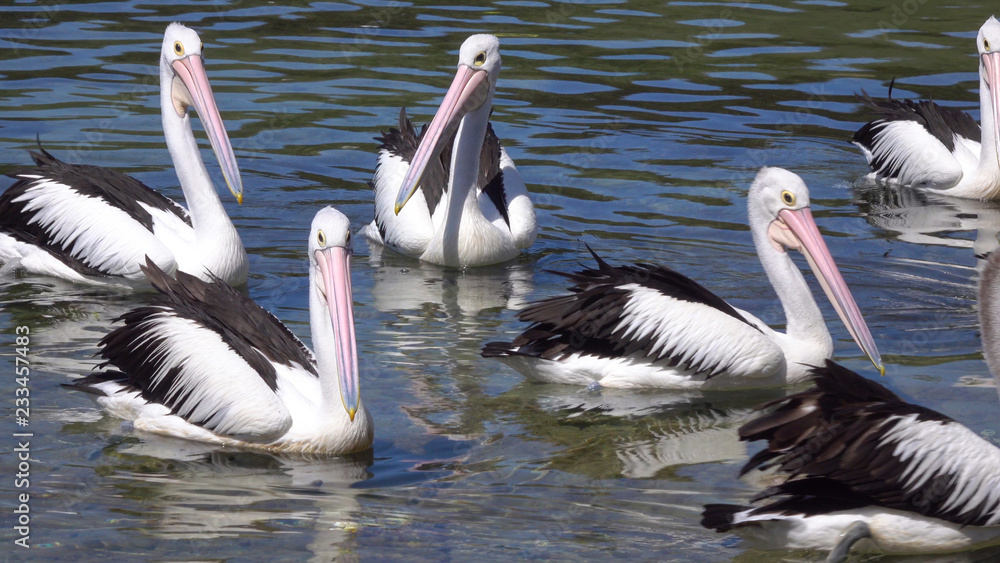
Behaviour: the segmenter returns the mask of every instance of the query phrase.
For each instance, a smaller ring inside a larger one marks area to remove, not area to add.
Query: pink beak
[[[360,396],[358,358],[353,313],[352,289],[350,274],[350,259],[353,251],[343,247],[333,246],[315,252],[315,257],[320,268],[325,291],[326,304],[329,311],[334,334],[340,392],[343,404],[352,422],[359,407]]]
[[[190,55],[182,59],[174,61],[171,65],[187,92],[174,92],[175,98],[179,97],[184,102],[190,102],[195,108],[204,126],[214,152],[220,163],[224,177],[230,190],[241,205],[243,197],[242,181],[230,141],[217,107],[200,55]]]
[[[855,341],[883,376],[885,369],[873,338],[851,293],[841,275],[815,223],[809,208],[805,207],[797,210],[785,209],[778,213],[779,221],[773,222],[769,230],[779,230],[771,236],[772,240],[780,237],[781,244],[802,252],[834,307]],[[793,240],[779,232],[783,230],[782,223],[792,232]]]
[[[994,151],[998,166],[1000,166],[1000,52],[994,52],[981,55],[982,64],[985,72],[986,84],[989,91],[992,104],[991,108],[993,115]],[[983,115],[980,119],[985,123],[987,116]]]
[[[423,173],[431,159],[439,155],[445,145],[457,128],[461,120],[467,113],[480,107],[488,99],[490,85],[487,72],[460,64],[455,77],[442,103],[431,122],[412,160],[400,187],[394,211],[397,215],[419,186]]]

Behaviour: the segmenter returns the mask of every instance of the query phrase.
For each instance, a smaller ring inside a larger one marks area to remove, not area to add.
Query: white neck
[[[247,272],[247,256],[235,227],[226,212],[208,174],[191,127],[190,113],[186,111],[183,116],[177,114],[172,98],[173,72],[165,60],[161,60],[160,70],[162,123],[167,146],[186,201],[196,239],[195,251],[198,255],[203,267],[230,283],[245,283]]]
[[[446,264],[455,265],[459,263],[459,245],[463,217],[483,216],[478,204],[478,194],[475,190],[479,180],[480,156],[485,138],[492,100],[491,94],[479,108],[468,113],[461,121],[458,128],[452,153],[449,186],[442,202],[445,206],[445,214],[435,213],[435,237],[440,239],[439,244]]]
[[[824,357],[829,357],[833,350],[833,341],[819,308],[802,274],[787,252],[776,250],[767,235],[767,229],[770,222],[767,218],[751,216],[752,232],[758,255],[766,273],[782,305],[786,318],[786,335],[797,344],[795,352],[801,353],[803,343],[809,346],[811,353],[818,354],[825,351]],[[784,343],[780,339],[777,343],[785,349]],[[790,355],[790,350],[786,350],[786,355]]]
[[[996,118],[993,114],[993,109],[984,73],[980,71],[980,82],[981,124],[981,147],[979,161],[975,170],[971,172],[972,177],[970,183],[976,186],[978,198],[989,199],[1000,197],[1000,155],[997,151],[995,136],[996,127],[998,126]]]

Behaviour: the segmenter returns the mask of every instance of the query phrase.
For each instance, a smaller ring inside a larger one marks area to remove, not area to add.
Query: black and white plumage
[[[979,199],[1000,199],[1000,128],[997,123],[1000,109],[1000,22],[991,16],[980,29],[977,39],[979,58],[981,126],[968,114],[927,101],[892,100],[892,85],[887,101],[876,101],[864,93],[861,98],[865,105],[879,116],[856,132],[852,140],[863,152],[872,170],[870,179],[938,190],[950,196]]]
[[[202,41],[196,32],[175,22],[166,28],[160,56],[161,111],[164,134],[190,212],[131,177],[106,168],[63,163],[44,150],[30,153],[37,167],[12,174],[19,180],[0,196],[0,259],[7,268],[18,267],[37,273],[83,282],[105,283],[117,280],[143,280],[141,266],[147,257],[167,273],[183,271],[208,280],[214,275],[232,284],[245,284],[249,266],[244,247],[212,184],[192,132],[189,109],[194,106],[203,124],[231,192],[242,202],[242,182],[231,144],[220,116],[202,62]]]
[[[706,505],[702,525],[720,532],[735,532],[763,548],[831,550],[839,561],[857,540],[863,540],[857,547],[893,554],[942,553],[978,548],[1000,542],[1000,449],[957,422],[932,410],[908,403],[882,386],[828,360],[825,367],[815,369],[815,388],[758,406],[775,409],[743,425],[739,432],[743,440],[767,440],[767,447],[749,460],[740,474],[756,469],[775,469],[788,475],[785,481],[758,494],[753,501],[769,500],[764,506]]]
[[[501,67],[498,39],[491,35],[472,35],[461,46],[456,76],[434,118],[418,134],[402,109],[398,129],[391,129],[380,137],[379,157],[372,185],[375,195],[375,218],[364,231],[369,240],[403,254],[436,264],[459,267],[488,265],[513,259],[534,242],[537,230],[534,209],[523,181],[489,123],[496,83]]]
[[[217,444],[273,451],[312,453],[346,453],[367,450],[373,439],[372,418],[360,400],[350,272],[350,233],[347,218],[333,208],[320,210],[313,222],[309,241],[310,317],[315,355],[272,315],[245,296],[218,279],[207,282],[179,271],[176,280],[150,262],[143,268],[160,294],[154,305],[133,310],[118,319],[124,323],[100,341],[101,355],[106,361],[98,371],[76,381],[69,387],[89,392],[108,414],[131,421],[138,430]]]
[[[707,388],[760,387],[805,379],[809,366],[832,356],[833,341],[803,276],[786,252],[790,249],[802,251],[856,342],[880,370],[882,362],[870,333],[811,216],[808,189],[798,176],[780,168],[763,168],[756,177],[747,197],[749,220],[758,255],[787,315],[787,333],[776,332],[751,314],[735,308],[694,281],[664,266],[638,265],[613,267],[597,257],[598,268],[564,275],[574,282],[569,295],[542,300],[524,309],[518,318],[533,324],[512,342],[495,342],[485,345],[482,356],[498,358],[535,381],[621,387]]]

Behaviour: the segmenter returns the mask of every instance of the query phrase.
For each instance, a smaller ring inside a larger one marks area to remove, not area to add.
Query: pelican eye
[[[317,241],[319,245],[321,248],[325,248],[327,244],[327,239],[325,233],[321,230],[319,230],[317,236]]]
[[[346,242],[345,246],[350,246],[351,244],[351,233],[349,230],[346,235]]]
[[[482,66],[486,61],[486,53],[484,52],[479,52],[476,56],[474,60],[475,67],[476,66]]]
[[[988,52],[990,51],[990,45],[988,40],[984,39],[984,44],[983,42],[984,48],[984,50]]]
[[[795,205],[796,200],[796,196],[791,192],[786,190],[781,192],[781,198],[784,203],[789,206]]]
[[[175,41],[174,46],[173,44],[173,49],[176,55],[181,56],[183,56],[185,51],[184,50],[183,44],[179,41]]]

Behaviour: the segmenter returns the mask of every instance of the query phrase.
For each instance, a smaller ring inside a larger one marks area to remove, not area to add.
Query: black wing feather
[[[427,129],[426,123],[418,133],[406,114],[405,108],[401,108],[399,114],[399,129],[391,128],[374,139],[380,143],[379,151],[385,150],[410,164]],[[432,215],[448,186],[453,137],[441,152],[438,158],[429,162],[422,177],[420,186],[430,213]],[[385,236],[383,232],[383,241]]]
[[[754,514],[784,513],[819,514],[843,509],[839,503],[845,501],[858,506],[877,506],[917,513],[963,525],[986,525],[995,515],[996,507],[987,505],[987,498],[968,511],[961,506],[945,508],[959,485],[959,475],[942,469],[919,488],[907,488],[903,476],[916,459],[901,460],[893,451],[895,442],[883,443],[885,436],[900,424],[959,425],[954,420],[933,410],[907,403],[882,386],[828,360],[826,367],[813,369],[815,388],[767,403],[759,408],[778,407],[773,411],[749,422],[739,429],[742,440],[768,440],[768,446],[744,465],[743,472],[774,467],[790,475],[787,481],[760,494],[755,500],[781,498],[754,510]],[[913,422],[904,422],[898,417],[913,417]]]
[[[310,353],[299,340],[270,313],[218,278],[209,283],[180,271],[174,280],[148,259],[143,270],[160,294],[155,297],[153,305],[135,309],[114,320],[125,322],[102,339],[100,356],[106,360],[100,367],[111,365],[118,369],[94,373],[75,384],[74,388],[102,381],[114,380],[138,390],[146,400],[166,405],[176,413],[188,396],[170,396],[169,392],[179,374],[177,369],[171,370],[155,384],[153,377],[164,363],[164,356],[158,350],[165,341],[156,331],[156,318],[171,316],[188,319],[209,330],[216,332],[228,346],[251,366],[272,391],[277,389],[277,375],[271,362],[287,365],[297,364],[315,375],[315,365]]]
[[[611,266],[588,247],[597,263],[597,269],[589,268],[573,273],[553,272],[575,282],[570,288],[571,294],[547,299],[533,303],[518,314],[520,320],[533,324],[510,343],[494,342],[486,344],[482,352],[483,357],[501,357],[513,354],[557,360],[577,352],[604,357],[624,356],[639,351],[652,354],[656,338],[655,334],[635,339],[622,338],[626,327],[618,327],[632,292],[622,286],[640,284],[675,299],[703,304],[716,309],[758,330],[725,301],[693,280],[665,266],[640,264]],[[716,374],[728,366],[696,365],[675,350],[668,350],[664,355],[668,366],[682,365],[685,369]]]
[[[71,244],[56,243],[52,233],[33,220],[37,212],[26,210],[31,198],[22,201],[16,201],[39,182],[46,180],[63,184],[84,196],[100,198],[110,205],[123,211],[152,232],[153,218],[141,204],[173,213],[191,226],[191,222],[186,211],[176,203],[131,177],[103,167],[69,164],[59,160],[39,146],[39,152],[30,151],[37,168],[18,171],[10,176],[19,179],[0,196],[0,230],[23,242],[42,248],[79,273],[91,276],[107,276],[108,273],[92,266],[72,254]]]
[[[144,269],[154,288],[158,290],[160,303],[175,310],[182,316],[192,319],[217,332],[243,357],[251,356],[241,351],[255,349],[270,361],[289,366],[297,364],[315,375],[316,371],[312,354],[292,332],[267,310],[214,275],[210,283],[183,272],[178,272],[176,279],[168,275],[148,259]]]
[[[487,130],[480,158],[480,170],[479,185],[484,186],[482,190],[489,198],[503,218],[509,229],[510,223],[508,212],[508,203],[504,186],[504,178],[500,167],[501,151],[501,144],[490,123],[487,123]]]

